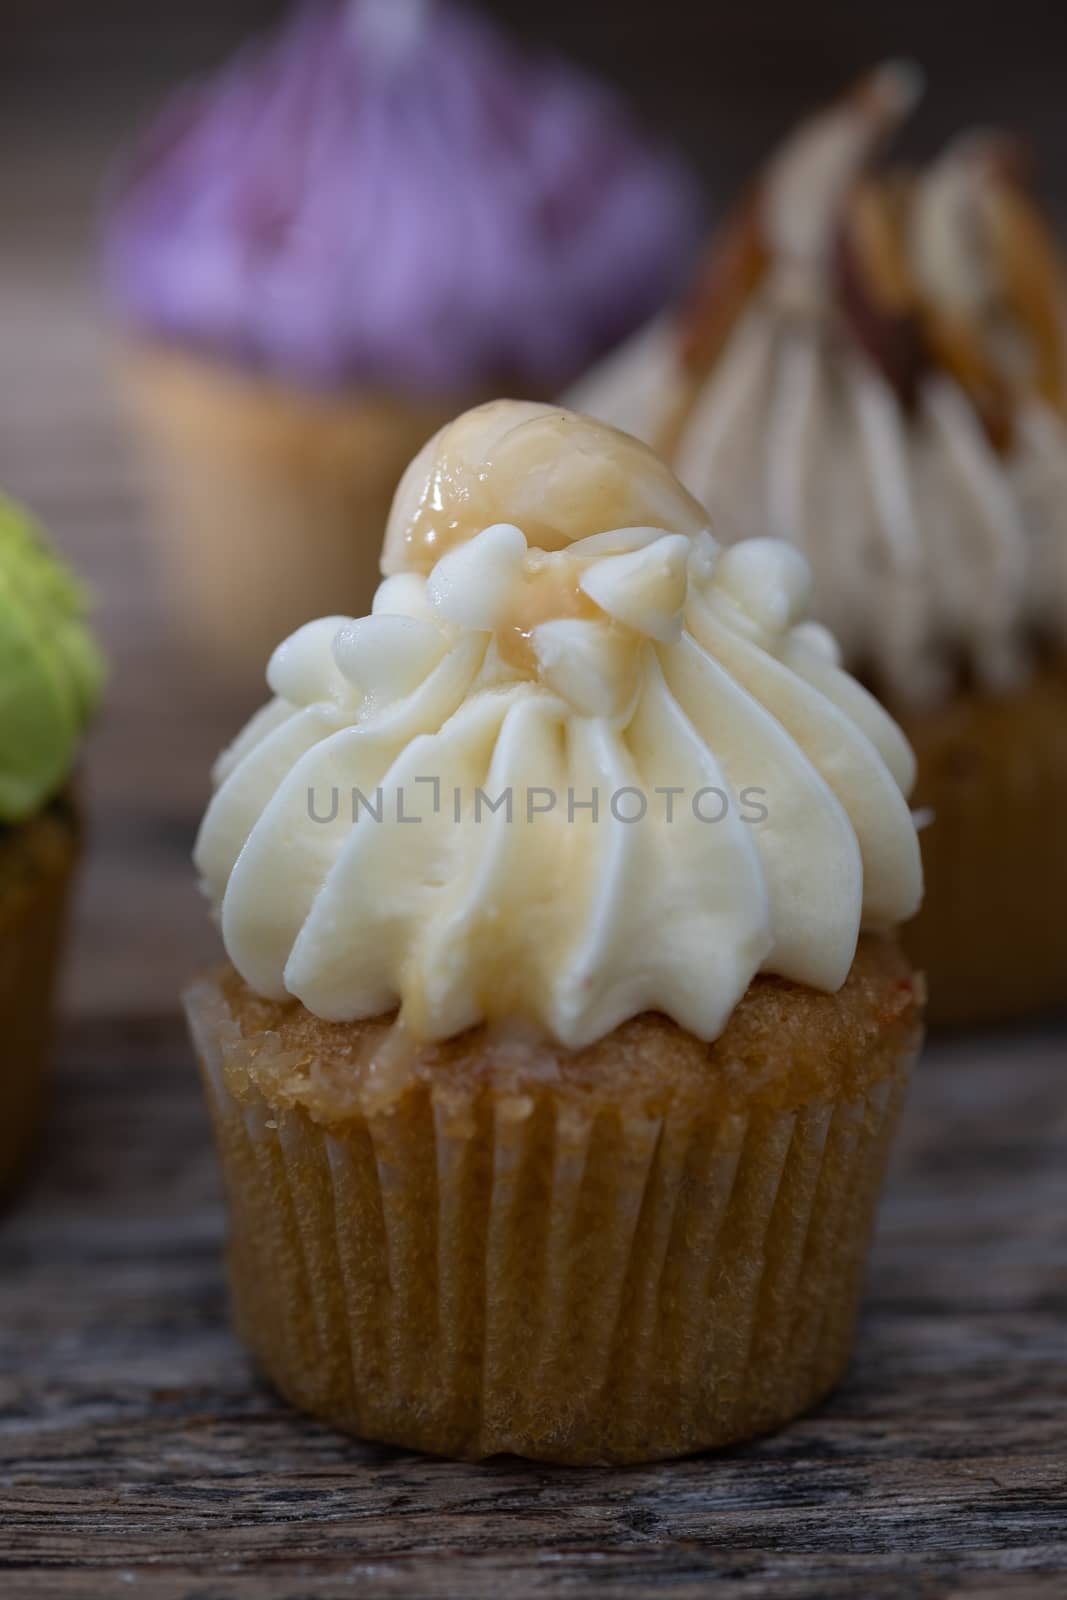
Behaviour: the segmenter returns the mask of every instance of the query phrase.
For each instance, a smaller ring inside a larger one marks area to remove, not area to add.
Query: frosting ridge
[[[839,639],[849,667],[866,674],[894,704],[934,703],[971,679],[995,691],[1023,680],[1035,647],[1067,639],[1067,299],[1055,245],[1027,184],[1018,146],[998,134],[964,136],[918,171],[879,164],[884,145],[914,101],[919,83],[912,69],[891,62],[793,132],[714,239],[696,286],[677,316],[654,324],[573,390],[570,403],[639,434],[661,450],[729,539],[767,531],[800,547],[813,563],[817,612]]]
[[[615,431],[557,409],[502,402],[462,417],[428,446],[398,494],[385,541],[385,578],[369,618],[313,621],[278,648],[267,673],[275,698],[222,760],[195,856],[234,964],[251,986],[269,997],[297,996],[314,1013],[334,1020],[375,1015],[400,1005],[403,1024],[421,1037],[446,1037],[487,1019],[527,1020],[569,1047],[588,1043],[642,1010],[661,1010],[701,1038],[715,1038],[754,975],[764,969],[832,991],[845,980],[861,927],[893,926],[915,910],[922,885],[915,829],[906,802],[914,765],[904,737],[872,698],[840,669],[831,637],[806,620],[809,569],[794,549],[766,539],[720,550],[700,509],[649,450]],[[417,537],[426,505],[458,535],[442,549]],[[447,465],[483,462],[472,480]],[[646,520],[651,506],[665,510],[664,526]]]
[[[87,603],[76,578],[49,548],[39,528],[19,506],[0,495],[0,824],[20,822],[34,813],[61,789],[73,765],[80,738],[98,701],[104,667],[86,623]]]

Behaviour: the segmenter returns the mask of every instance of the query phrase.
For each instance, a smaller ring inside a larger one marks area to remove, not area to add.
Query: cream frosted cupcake
[[[455,410],[503,390],[549,396],[654,311],[677,286],[694,242],[694,192],[673,158],[642,136],[616,98],[562,63],[524,55],[489,24],[449,0],[314,0],[213,79],[176,97],[143,143],[112,199],[105,235],[105,279],[128,344],[126,366],[163,540],[160,551],[175,608],[208,661],[258,678],[263,659],[282,634],[327,609],[365,610],[377,584],[381,529],[400,475],[417,449]]]
[[[0,1194],[7,1190],[23,1163],[40,1120],[53,996],[70,885],[78,854],[79,826],[69,785],[81,737],[98,697],[103,669],[86,627],[84,598],[74,579],[46,547],[42,535],[24,511],[0,495],[0,1039]]]
[[[902,722],[920,758],[916,802],[934,817],[924,839],[928,895],[909,938],[912,954],[930,975],[931,1017],[947,1021],[1010,1014],[1067,998],[1067,945],[1058,911],[1067,893],[1067,854],[1045,822],[1067,805],[1067,304],[1055,245],[1023,180],[1019,150],[999,135],[970,135],[917,173],[874,166],[881,144],[912,102],[917,81],[909,70],[890,65],[791,136],[715,241],[688,307],[652,328],[576,388],[575,404],[634,431],[661,449],[728,539],[757,530],[788,540],[810,557],[818,613],[841,642],[846,664],[874,687]]]
[[[725,1443],[778,1425],[822,1397],[844,1368],[888,1141],[920,1038],[920,995],[892,932],[920,900],[919,846],[906,799],[913,759],[901,733],[867,693],[839,669],[830,636],[805,620],[808,568],[791,548],[765,539],[722,551],[702,510],[652,453],[627,436],[558,409],[505,401],[473,411],[442,431],[412,464],[396,496],[372,616],[311,622],[275,651],[268,675],[275,696],[222,758],[195,855],[231,960],[186,997],[225,1174],[236,1324],[262,1369],[295,1404],[366,1436],[469,1458],[505,1451],[561,1462],[649,1460]]]

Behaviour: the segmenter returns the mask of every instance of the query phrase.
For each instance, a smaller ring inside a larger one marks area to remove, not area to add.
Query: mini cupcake
[[[917,803],[933,817],[924,839],[927,891],[923,912],[908,934],[910,952],[929,975],[932,1019],[950,1022],[1016,1014],[1067,999],[1067,940],[1059,910],[1067,897],[1067,855],[1046,826],[1067,804],[1067,297],[1053,242],[1025,181],[1019,149],[1001,136],[971,134],[918,173],[874,165],[878,149],[915,96],[914,74],[890,65],[792,135],[715,241],[695,292],[680,314],[651,328],[574,390],[575,404],[637,433],[661,449],[728,538],[760,529],[803,549],[814,567],[816,611],[839,638],[847,666],[871,685],[902,724],[919,756]]]
[[[442,0],[313,0],[273,37],[246,51],[213,81],[186,91],[168,108],[120,183],[105,232],[105,266],[110,295],[128,337],[129,374],[173,602],[209,661],[255,672],[281,634],[327,609],[366,610],[377,584],[381,530],[400,474],[417,449],[456,409],[504,390],[549,397],[657,308],[677,286],[695,240],[693,189],[673,158],[643,139],[615,97],[558,61],[525,57],[488,23]]]
[[[38,1124],[43,1089],[51,1005],[68,892],[77,856],[79,831],[69,784],[81,734],[95,705],[101,683],[101,664],[85,626],[83,597],[72,576],[52,555],[29,518],[11,502],[0,497],[0,1032],[4,1041],[0,1071],[0,1192],[7,1190],[17,1174]]]
[[[920,995],[892,932],[920,900],[919,845],[906,801],[913,761],[904,737],[868,693],[839,669],[829,634],[804,620],[808,567],[790,546],[764,539],[720,550],[702,509],[644,445],[580,416],[529,403],[497,402],[446,426],[411,465],[394,503],[372,616],[309,623],[275,652],[267,676],[275,695],[221,760],[195,858],[222,927],[230,964],[194,985],[186,1000],[226,1178],[236,1324],[263,1371],[296,1404],[361,1435],[464,1458],[505,1452],[565,1463],[650,1460],[723,1444],[779,1425],[826,1394],[845,1366],[886,1148],[920,1038]]]

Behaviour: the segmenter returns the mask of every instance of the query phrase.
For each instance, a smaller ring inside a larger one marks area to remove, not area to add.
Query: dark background
[[[715,196],[722,197],[798,113],[886,54],[911,54],[929,71],[929,94],[914,128],[913,148],[930,147],[957,127],[978,121],[1018,126],[1032,137],[1050,190],[1058,187],[1067,116],[1067,7],[1034,0],[1003,0],[996,6],[912,0],[865,4],[834,0],[550,0],[487,0],[483,7],[528,38],[556,45],[626,87],[654,121],[675,133],[704,171]],[[245,33],[277,16],[285,8],[272,0],[188,0],[178,6],[142,0],[5,0],[0,73],[1,119],[31,112],[42,124],[40,137],[60,138],[75,125],[116,128],[140,115],[167,81],[212,64]]]

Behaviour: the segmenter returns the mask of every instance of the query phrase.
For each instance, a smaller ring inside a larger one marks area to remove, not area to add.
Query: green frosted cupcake
[[[69,887],[78,853],[79,829],[70,783],[81,739],[100,695],[104,667],[86,623],[86,598],[76,579],[53,553],[27,512],[0,496],[0,1041],[0,1189],[6,1188],[18,1170],[39,1120],[51,1005]]]

